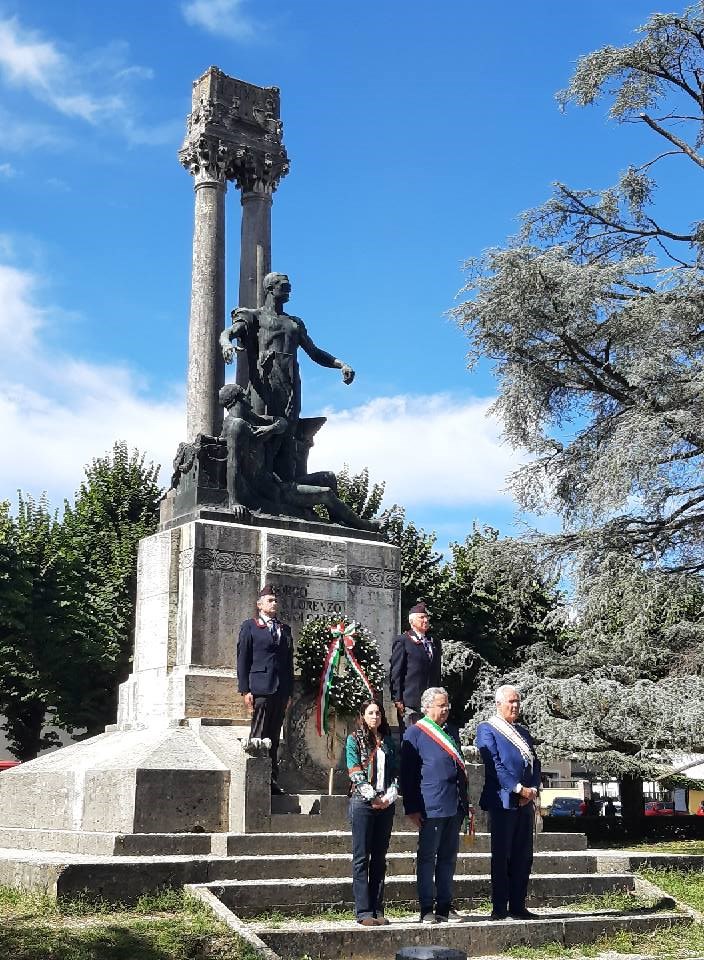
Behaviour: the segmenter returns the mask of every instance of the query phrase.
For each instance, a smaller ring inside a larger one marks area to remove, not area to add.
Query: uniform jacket
[[[467,778],[465,772],[447,752],[418,727],[414,725],[405,731],[401,747],[401,759],[400,778],[405,814],[421,813],[424,818],[454,816],[459,812],[466,813],[468,808]],[[456,727],[446,723],[444,730],[452,737],[459,751],[460,747],[459,733]]]
[[[485,780],[480,800],[481,809],[488,810],[502,808],[506,809],[519,808],[519,795],[514,791],[518,784],[539,789],[541,784],[541,767],[535,751],[533,739],[525,727],[515,724],[515,729],[529,745],[533,755],[532,770],[519,749],[489,723],[483,722],[478,725],[475,742],[484,762]]]
[[[238,689],[241,694],[251,693],[255,696],[270,696],[278,690],[283,696],[291,696],[293,688],[293,639],[289,625],[278,622],[280,634],[279,642],[275,641],[268,627],[263,620],[249,619],[242,624],[237,645],[237,659]]]
[[[422,642],[416,639],[415,634],[409,630],[397,637],[393,642],[390,665],[390,686],[392,702],[401,702],[407,707],[420,712],[420,701],[422,692],[429,687],[440,686],[441,658],[441,644],[428,635],[432,644],[433,656],[431,661]]]

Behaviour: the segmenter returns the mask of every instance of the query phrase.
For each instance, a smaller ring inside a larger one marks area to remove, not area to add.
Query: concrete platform
[[[295,858],[287,854],[263,856],[259,854],[232,857],[220,862],[227,871],[223,876],[233,879],[272,879],[318,877],[350,878],[352,873],[352,853],[341,852],[324,854],[314,853],[299,853]],[[597,858],[592,854],[576,851],[563,852],[540,852],[534,855],[533,874],[587,874],[596,872]],[[490,871],[490,853],[459,853],[455,875],[488,875]],[[387,855],[387,877],[409,875],[415,873],[415,848],[413,852],[392,852]]]
[[[223,880],[219,883],[211,883],[209,887],[223,903],[240,917],[252,917],[273,911],[306,915],[314,914],[324,907],[353,908],[351,879],[315,877],[300,879],[284,877],[270,880]],[[531,877],[528,894],[529,905],[565,904],[589,896],[600,896],[607,893],[632,891],[635,887],[634,877],[629,874],[538,874]],[[491,891],[489,874],[456,876],[454,887],[454,901],[461,906],[490,899]],[[416,877],[409,875],[388,876],[385,889],[387,902],[395,904],[414,906],[416,902]]]
[[[302,833],[266,832],[246,834],[214,833],[134,833],[124,834],[102,831],[18,828],[0,828],[0,854],[3,849],[18,849],[26,851],[45,851],[102,856],[235,855],[297,855],[301,853],[332,853],[351,852],[351,836],[348,830],[309,830]],[[539,834],[536,839],[536,851],[586,851],[586,838],[580,834]],[[399,830],[392,835],[390,848],[392,852],[415,851],[418,832]],[[489,850],[488,834],[477,834],[472,844],[466,848],[468,852],[483,853]],[[316,815],[307,815],[309,821]]]
[[[691,923],[688,917],[668,911],[624,913],[602,912],[583,915],[546,910],[538,920],[490,922],[475,915],[463,923],[426,926],[413,921],[396,921],[385,927],[364,928],[354,923],[283,924],[274,930],[260,924],[250,924],[253,933],[268,947],[285,960],[308,956],[315,960],[394,960],[397,951],[405,946],[438,946],[463,950],[469,957],[496,955],[516,947],[538,947],[555,942],[566,947],[591,943],[606,935],[612,935],[623,930],[636,933],[646,933],[662,927]]]
[[[326,853],[351,852],[351,835],[349,829],[326,830],[322,829],[297,832],[295,825],[297,820],[292,823],[291,832],[275,831],[277,832],[228,835],[227,850],[230,855],[240,855],[253,854],[261,851],[270,854]],[[535,839],[535,851],[585,851],[587,847],[586,837],[582,834],[539,833]],[[400,829],[395,829],[391,837],[389,851],[395,852],[416,850],[418,831],[407,831],[405,822]],[[472,852],[489,852],[489,834],[478,833],[471,847]],[[272,816],[272,821],[279,819]]]

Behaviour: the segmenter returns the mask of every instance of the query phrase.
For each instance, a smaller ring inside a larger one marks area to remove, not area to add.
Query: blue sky
[[[0,437],[0,497],[14,499],[16,489],[48,494],[56,505],[76,490],[84,464],[122,438],[167,467],[186,426],[183,408],[193,216],[193,182],[176,160],[190,106],[191,82],[212,64],[251,83],[280,86],[285,141],[292,164],[273,201],[273,268],[290,274],[293,285],[291,311],[303,317],[315,341],[358,370],[353,386],[304,359],[304,415],[329,414],[310,463],[316,468],[367,467],[416,522],[439,533],[440,544],[463,538],[476,520],[515,534],[516,509],[504,481],[521,457],[501,443],[499,427],[485,412],[496,390],[488,365],[468,374],[463,336],[445,316],[462,284],[461,262],[514,233],[519,212],[548,198],[551,180],[562,179],[576,186],[607,186],[630,161],[648,157],[652,146],[641,132],[607,122],[606,107],[560,114],[553,94],[567,83],[577,57],[602,45],[627,43],[653,8],[640,0],[506,2],[363,0],[354,4],[327,0],[171,0],[110,3],[0,0]],[[227,198],[228,308],[235,305],[238,278],[239,194],[230,186]]]

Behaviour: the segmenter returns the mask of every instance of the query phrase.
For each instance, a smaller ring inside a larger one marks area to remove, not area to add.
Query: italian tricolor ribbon
[[[370,697],[374,697],[374,691],[362,667],[353,653],[354,643],[354,638],[357,628],[355,622],[346,626],[342,621],[330,628],[332,639],[327,650],[320,679],[316,710],[316,726],[319,737],[328,733],[328,711],[331,688],[342,654],[346,656],[352,668],[369,692]]]
[[[464,760],[453,740],[440,726],[428,717],[426,716],[416,722],[415,727],[422,730],[426,734],[452,757],[462,772],[465,772],[465,767]]]

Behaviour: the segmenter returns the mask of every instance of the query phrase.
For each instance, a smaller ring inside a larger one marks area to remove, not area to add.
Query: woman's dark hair
[[[375,705],[379,708],[381,715],[381,721],[377,729],[379,737],[383,738],[390,735],[390,728],[387,720],[382,702],[375,698],[371,698],[362,702],[359,707],[360,728],[363,732],[365,738],[371,746],[376,746],[376,737],[368,727],[364,718],[364,714],[367,708],[371,705]]]

